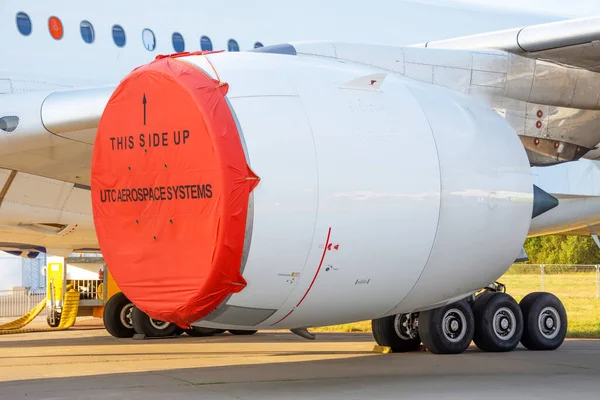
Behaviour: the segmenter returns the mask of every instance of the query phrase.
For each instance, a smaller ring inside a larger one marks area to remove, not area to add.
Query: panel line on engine
[[[328,247],[330,243],[331,231],[331,227],[329,227],[327,236],[322,256],[318,267],[308,288],[301,299],[291,311],[282,318],[271,325],[273,326],[279,323],[288,317],[296,308],[300,306],[300,304],[304,301],[314,284],[323,264],[324,259],[326,254],[328,250]]]

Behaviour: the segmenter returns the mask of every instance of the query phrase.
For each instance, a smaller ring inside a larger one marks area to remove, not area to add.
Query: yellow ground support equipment
[[[51,257],[48,261],[46,272],[46,285],[47,291],[46,298],[38,304],[26,314],[11,322],[0,325],[0,335],[33,332],[42,332],[66,329],[74,325],[77,316],[82,317],[112,318],[123,323],[131,317],[130,302],[124,305],[130,310],[124,317],[122,314],[122,308],[114,309],[106,316],[104,310],[107,302],[116,295],[120,294],[120,290],[106,266],[101,256],[86,256],[73,254],[70,258]],[[74,279],[67,274],[68,265],[89,270],[95,266],[101,266],[96,280],[88,276],[83,279]],[[43,312],[47,312],[47,322],[50,328],[41,328],[29,329],[25,327]],[[129,324],[122,329],[127,331],[127,337],[133,336],[134,332],[129,320]]]
[[[78,291],[74,290],[72,285],[67,285],[67,291],[65,294],[60,321],[57,327],[53,328],[38,328],[22,329],[46,308],[46,300],[44,300],[37,305],[28,313],[14,321],[1,325],[0,326],[0,335],[36,332],[58,331],[68,329],[74,325],[78,314],[80,294]]]

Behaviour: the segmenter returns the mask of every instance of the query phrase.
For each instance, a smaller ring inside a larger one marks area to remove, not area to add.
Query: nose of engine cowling
[[[93,151],[91,176],[93,216],[100,247],[108,267],[120,289],[136,306],[153,318],[185,325],[200,319],[212,311],[230,294],[241,291],[247,284],[240,273],[244,244],[249,195],[259,180],[248,167],[237,126],[226,99],[228,85],[213,79],[181,59],[166,57],[136,69],[121,82],[108,102],[98,128]]]
[[[532,219],[558,206],[560,201],[555,197],[546,192],[537,186],[533,184],[533,202]]]

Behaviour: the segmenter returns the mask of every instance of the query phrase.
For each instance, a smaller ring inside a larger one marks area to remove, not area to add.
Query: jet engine
[[[160,58],[131,72],[117,87],[107,105],[97,130],[92,165],[92,196],[94,220],[99,241],[107,265],[126,297],[151,317],[185,326],[238,327],[250,329],[308,327],[355,321],[433,308],[469,295],[499,278],[517,257],[528,232],[532,216],[533,190],[528,159],[517,134],[501,116],[468,96],[384,72],[336,60],[277,54],[241,53],[182,54]]]

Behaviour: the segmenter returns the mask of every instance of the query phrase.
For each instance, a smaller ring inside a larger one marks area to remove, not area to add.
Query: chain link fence
[[[591,298],[600,299],[600,265],[579,265],[557,264],[515,264],[498,280],[507,285],[508,292],[515,296],[523,296],[530,292],[537,291],[543,291],[552,293],[559,297]]]

